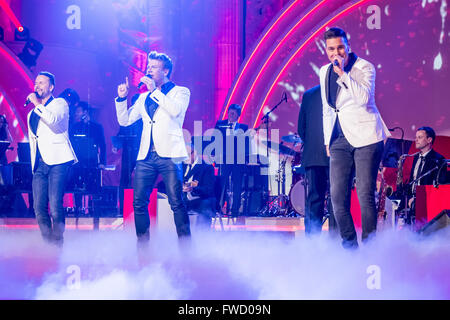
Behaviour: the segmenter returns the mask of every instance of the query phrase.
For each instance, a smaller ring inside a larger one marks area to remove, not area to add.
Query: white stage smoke
[[[7,299],[350,299],[450,299],[450,286],[447,273],[450,268],[449,230],[445,230],[425,238],[417,236],[408,231],[389,231],[378,234],[375,240],[355,251],[348,251],[341,248],[339,239],[330,239],[326,232],[314,239],[281,237],[274,233],[240,232],[222,232],[194,233],[191,245],[179,244],[174,233],[153,235],[150,247],[137,249],[134,233],[125,231],[66,231],[64,248],[60,250],[42,242],[38,231],[0,231],[0,299]]]

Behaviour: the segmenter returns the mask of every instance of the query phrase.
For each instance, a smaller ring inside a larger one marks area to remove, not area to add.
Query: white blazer
[[[186,111],[188,107],[190,98],[190,92],[188,88],[176,86],[165,95],[160,90],[156,89],[152,93],[148,92],[142,93],[131,108],[127,110],[127,101],[115,101],[117,117],[118,121],[121,126],[127,126],[142,118],[143,122],[143,130],[137,160],[144,160],[148,153],[150,145],[150,136],[153,135],[153,139],[155,150],[159,156],[164,157],[185,159],[188,157],[182,129]],[[148,95],[156,102],[159,106],[151,120],[146,110],[145,101]]]
[[[43,160],[47,165],[53,165],[60,164],[71,161],[77,162],[77,158],[70,142],[68,133],[69,115],[69,108],[65,100],[61,98],[54,98],[47,106],[39,105],[29,112],[27,117],[29,141],[30,147],[31,164],[33,172],[36,170],[35,165],[37,145]],[[30,117],[33,111],[40,117],[36,133],[36,136],[32,131],[30,125]]]
[[[328,94],[328,79],[327,74],[332,63],[322,66],[319,72],[323,110],[323,123],[324,141],[325,145],[329,145],[333,129],[336,121],[337,113],[339,114],[339,121],[343,132],[346,138],[351,145],[356,148],[366,146],[383,140],[391,135],[382,118],[375,104],[375,69],[373,65],[367,61],[358,57],[349,73],[345,73],[337,79],[338,89],[336,104],[338,112],[328,104],[327,96]]]

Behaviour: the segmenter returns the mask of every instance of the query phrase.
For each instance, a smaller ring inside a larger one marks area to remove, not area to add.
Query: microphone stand
[[[284,93],[282,99],[270,110],[261,118],[261,122],[265,122],[267,124],[266,129],[266,137],[267,141],[266,148],[266,154],[269,159],[269,123],[270,121],[269,116],[279,105],[285,101],[287,102],[287,97],[286,93]]]
[[[269,157],[269,125],[270,121],[269,116],[279,105],[285,101],[287,102],[287,94],[284,92],[281,100],[261,118],[261,122],[266,123],[266,151],[267,161],[270,162]],[[277,212],[272,212],[271,208],[271,204],[275,201],[277,206],[278,202],[278,199],[280,195],[280,189],[279,180],[278,182],[278,197],[274,200],[271,203],[270,200],[266,201],[268,202],[262,212],[268,212],[269,216],[272,215],[272,216],[276,215],[274,213],[278,214],[279,209],[278,205],[275,209],[276,211]],[[270,194],[269,192],[269,197],[268,199],[270,199]],[[270,145],[271,147],[271,142]]]
[[[434,180],[433,184],[436,189],[438,188],[440,184],[439,181],[440,175],[442,170],[447,167],[447,163],[445,162],[443,162],[443,163],[439,165],[439,169],[435,180]],[[444,182],[445,184],[445,179]]]
[[[413,214],[415,218],[415,207],[416,189],[417,185],[416,184],[419,180],[426,176],[430,175],[430,174],[440,168],[438,167],[440,166],[436,166],[422,174],[418,177],[412,181],[407,184],[408,190],[410,187],[414,198],[414,212],[410,212],[412,211],[411,209],[413,208],[408,209],[408,195],[406,191],[405,193],[405,208],[406,218],[407,224],[411,224],[411,219]]]
[[[402,148],[402,155],[406,153],[405,146],[404,134],[404,130],[400,127],[396,126],[398,127],[395,127],[391,129],[388,130],[392,132],[395,131],[397,129],[399,129],[401,132],[401,139],[400,137]]]

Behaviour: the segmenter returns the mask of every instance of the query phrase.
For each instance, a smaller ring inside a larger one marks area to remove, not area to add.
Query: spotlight
[[[26,43],[21,53],[18,54],[18,56],[25,65],[29,68],[30,68],[36,65],[36,61],[40,54],[43,49],[43,45],[41,43],[34,39],[29,39]]]
[[[15,37],[15,41],[28,41],[30,38],[30,33],[28,28],[20,26],[19,28],[15,29],[14,35]]]

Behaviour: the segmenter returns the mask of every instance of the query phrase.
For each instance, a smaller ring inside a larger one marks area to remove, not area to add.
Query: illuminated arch
[[[225,118],[228,107],[231,103],[237,103],[242,105],[242,111],[241,118],[244,122],[258,124],[259,117],[276,84],[289,65],[301,54],[303,49],[322,31],[337,20],[369,0],[353,1],[344,0],[330,1],[304,1],[294,0],[287,4],[279,14],[267,28],[257,42],[253,51],[244,62],[230,89],[220,117]],[[257,109],[256,118],[251,117],[255,112]]]
[[[2,104],[6,111],[10,116],[7,122],[12,123],[16,120],[17,124],[16,128],[10,128],[11,133],[15,141],[22,142],[27,132],[26,118],[29,109],[23,107],[26,97],[34,88],[31,74],[26,67],[17,57],[17,56],[2,43],[0,43],[0,64],[2,67],[2,71],[0,77],[0,92],[3,100]]]
[[[332,15],[332,17],[324,23],[316,28],[305,40],[301,42],[297,49],[291,54],[291,56],[286,58],[284,63],[281,64],[282,68],[281,69],[271,83],[270,87],[261,103],[259,104],[260,106],[258,113],[254,122],[254,127],[258,124],[261,113],[269,97],[272,92],[274,87],[278,82],[280,78],[293,61],[302,53],[303,49],[307,47],[310,42],[312,41],[325,30],[326,27],[331,25],[337,21],[340,18],[349,13],[353,10],[360,6],[369,1],[370,0],[362,0],[350,5],[344,9]]]

